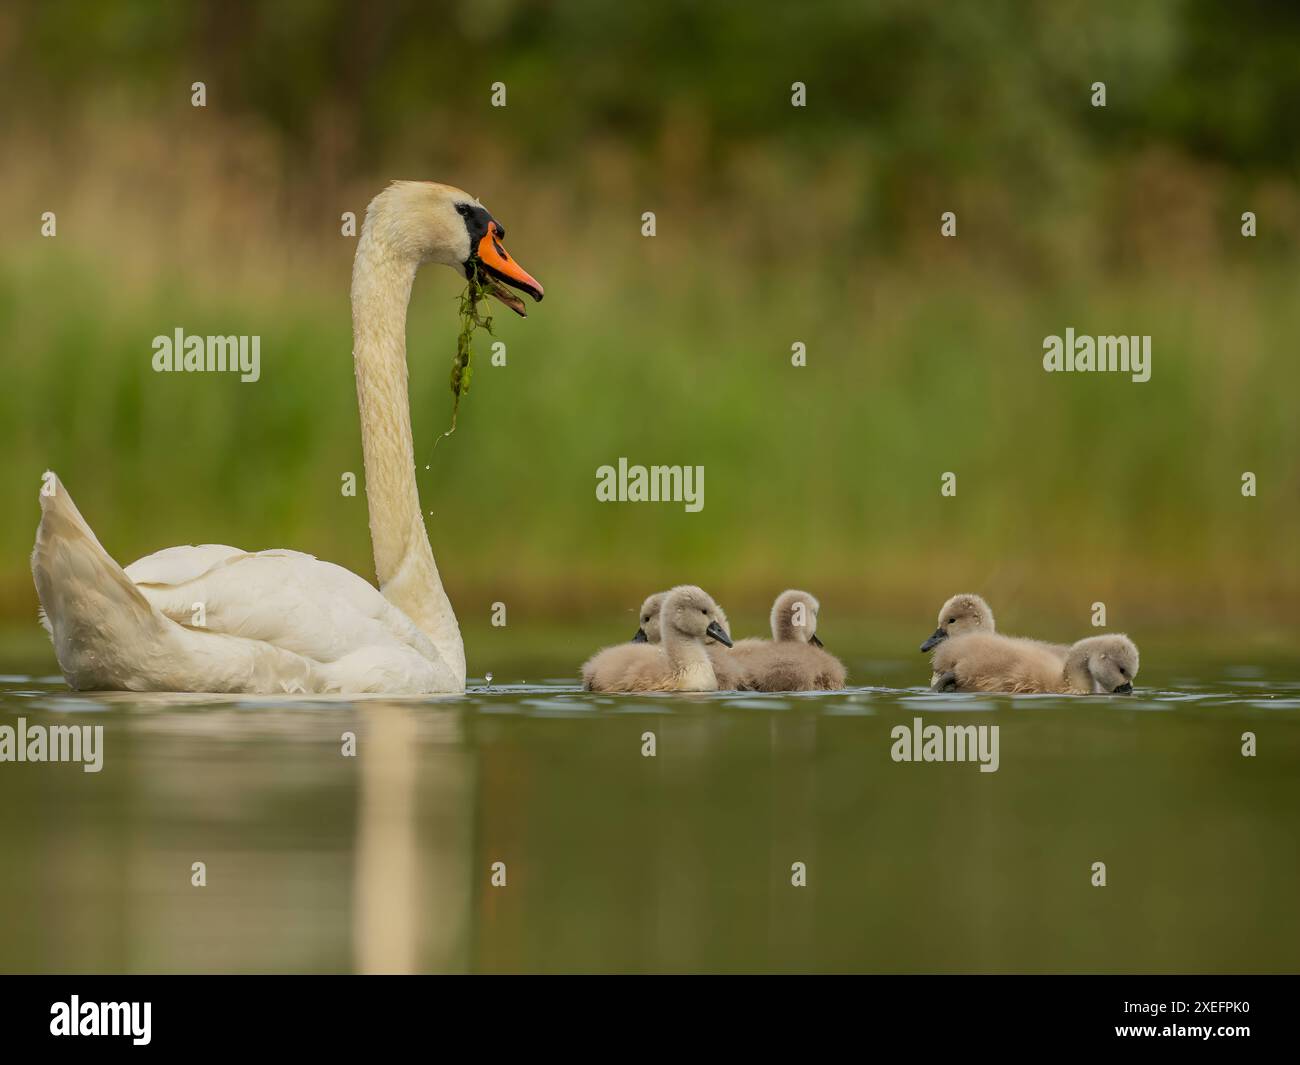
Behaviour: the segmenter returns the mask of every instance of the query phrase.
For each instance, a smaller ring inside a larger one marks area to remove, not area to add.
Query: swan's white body
[[[37,582],[59,663],[70,686],[79,690],[184,691],[274,693],[375,692],[396,693],[455,692],[464,688],[463,651],[458,673],[442,657],[427,635],[367,581],[343,568],[294,551],[245,552],[225,545],[169,548],[142,558],[122,571],[98,543],[61,484],[53,480],[53,495],[42,495],[43,513],[39,536]]]
[[[431,183],[397,182],[371,202],[358,244],[353,275],[354,352],[371,532],[380,589],[339,566],[290,550],[250,552],[222,545],[172,547],[142,558],[123,570],[105,551],[58,479],[47,473],[41,493],[42,516],[32,560],[33,575],[60,666],[73,689],[274,693],[450,693],[464,691],[466,671],[461,633],[434,561],[416,488],[407,381],[404,320],[417,267],[431,261],[462,267],[472,255],[471,236],[458,210],[474,200],[459,190]]]

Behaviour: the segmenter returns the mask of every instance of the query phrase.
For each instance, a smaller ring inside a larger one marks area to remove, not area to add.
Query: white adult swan
[[[466,667],[459,627],[433,558],[417,493],[410,417],[405,342],[406,313],[415,273],[426,262],[442,263],[468,275],[478,266],[497,297],[523,315],[523,301],[500,283],[506,282],[540,300],[544,290],[501,247],[504,230],[479,202],[459,189],[432,182],[394,182],[370,203],[356,250],[351,291],[355,365],[371,533],[379,589],[339,566],[290,550],[248,552],[222,545],[172,547],[142,558],[124,570],[106,553],[56,476],[47,472],[40,493],[42,515],[32,559],[35,584],[61,669],[73,689],[272,693],[325,692],[439,693],[464,691]]]

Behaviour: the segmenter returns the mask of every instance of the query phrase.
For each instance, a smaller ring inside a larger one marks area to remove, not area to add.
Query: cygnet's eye
[[[956,618],[954,617],[950,617],[947,622],[948,624],[952,624],[956,622]]]
[[[708,610],[705,608],[701,608],[701,613],[706,616],[708,615]]]
[[[1118,668],[1122,675],[1127,676],[1128,673],[1125,667],[1121,666]]]
[[[641,618],[643,623],[648,622],[650,619],[650,615],[646,615]]]

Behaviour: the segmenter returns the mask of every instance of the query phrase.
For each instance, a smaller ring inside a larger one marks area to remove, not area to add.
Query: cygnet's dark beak
[[[1133,687],[1131,682],[1126,682],[1113,689],[1113,693],[1120,694],[1131,694],[1133,691]]]
[[[947,634],[941,626],[920,646],[920,651],[924,653],[929,651],[947,638]]]
[[[729,635],[716,620],[709,623],[705,634],[726,646],[733,647],[733,642]]]
[[[825,647],[823,643],[814,632],[809,639],[809,643],[817,647],[821,648]]]
[[[631,642],[634,643],[648,643],[648,637],[643,628],[638,628]]]

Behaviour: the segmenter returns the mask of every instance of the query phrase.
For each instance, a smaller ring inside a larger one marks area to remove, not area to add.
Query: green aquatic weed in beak
[[[492,336],[492,317],[490,313],[481,313],[479,304],[484,302],[497,286],[491,278],[485,278],[475,263],[459,302],[460,328],[457,339],[457,346],[450,378],[450,385],[453,396],[451,426],[439,439],[449,436],[456,430],[460,398],[468,392],[472,377],[472,343],[475,332],[481,328]]]

